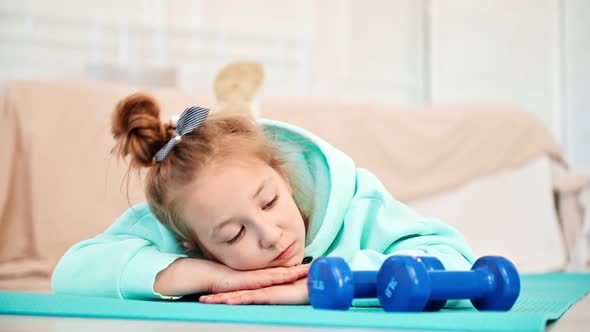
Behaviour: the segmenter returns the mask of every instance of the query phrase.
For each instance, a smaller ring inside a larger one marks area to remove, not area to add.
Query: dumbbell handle
[[[353,271],[354,287],[354,298],[373,298],[377,297],[377,286],[376,288],[377,271]]]
[[[492,286],[489,273],[484,270],[477,269],[472,271],[429,271],[430,282],[431,288],[430,299],[475,299],[484,297],[490,290]]]
[[[353,271],[354,286],[354,298],[373,298],[377,297],[377,275],[378,271]],[[435,268],[433,266],[437,266],[437,262],[441,265],[441,269],[443,268],[441,263],[437,259],[433,257],[426,256],[421,258],[423,262],[426,266],[429,271]]]

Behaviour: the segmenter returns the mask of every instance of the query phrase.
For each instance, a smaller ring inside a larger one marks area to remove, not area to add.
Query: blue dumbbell
[[[434,257],[418,257],[423,263],[428,271],[443,271],[445,270],[444,266],[441,261]],[[431,299],[426,305],[423,311],[437,311],[443,308],[447,301],[446,299]]]
[[[408,256],[391,256],[384,263],[377,276],[377,292],[381,305],[385,311],[422,311],[432,300],[469,299],[477,310],[509,310],[514,304],[520,292],[520,279],[517,271],[513,264],[505,258],[497,256],[484,256],[477,260],[470,271],[429,271],[420,258]]]
[[[377,298],[377,277],[378,271],[352,271],[344,259],[337,257],[320,257],[313,262],[308,272],[307,281],[310,302],[315,309],[323,309],[347,310],[351,305],[354,298]],[[424,265],[427,270],[444,269],[440,261],[432,257],[421,257]],[[429,308],[436,310],[440,309],[447,302],[444,300],[436,300],[428,303]]]

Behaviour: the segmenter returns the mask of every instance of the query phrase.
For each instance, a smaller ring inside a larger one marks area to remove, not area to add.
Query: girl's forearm
[[[228,268],[223,265],[208,260],[191,258],[180,258],[175,261],[157,275],[154,284],[154,291],[159,294],[167,296],[181,296],[189,294],[204,292],[210,292],[213,281],[218,279],[222,272]]]

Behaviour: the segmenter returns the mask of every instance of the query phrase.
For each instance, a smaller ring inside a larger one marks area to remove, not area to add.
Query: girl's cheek
[[[247,259],[251,261],[253,257],[250,256],[254,255],[254,253],[250,253],[250,249],[249,251],[247,244],[243,246],[239,246],[242,248],[233,248],[227,252],[227,253],[229,257],[228,258],[232,260],[234,263],[239,264],[243,264],[243,263],[247,257],[251,257]]]

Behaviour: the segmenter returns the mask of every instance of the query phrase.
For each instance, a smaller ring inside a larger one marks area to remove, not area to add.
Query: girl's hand
[[[254,290],[247,290],[237,291],[201,296],[199,300],[201,303],[216,304],[229,304],[233,305],[242,304],[309,304],[308,291],[307,289],[306,278],[303,278],[291,283],[271,286]]]
[[[210,293],[222,293],[226,294],[230,292],[249,290],[263,289],[270,286],[275,285],[291,283],[307,276],[309,265],[299,265],[290,267],[279,267],[248,271],[239,271],[228,268],[222,273],[216,277],[215,281],[211,283]]]

